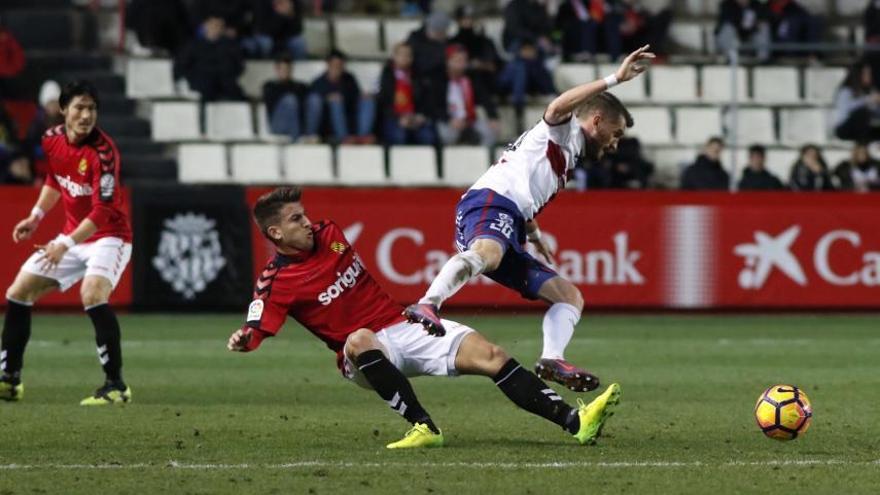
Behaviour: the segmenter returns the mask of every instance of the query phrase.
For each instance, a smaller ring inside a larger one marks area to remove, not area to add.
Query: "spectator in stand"
[[[826,162],[822,156],[819,148],[815,145],[808,144],[801,148],[799,158],[792,168],[789,185],[792,190],[801,191],[830,191],[834,189]]]
[[[672,9],[668,6],[654,13],[642,4],[641,0],[622,0],[623,12],[623,21],[620,27],[623,53],[629,53],[647,44],[651,45],[651,51],[658,55],[665,57],[668,53],[666,45],[670,25],[672,18]]]
[[[579,190],[592,189],[643,189],[647,187],[650,178],[654,171],[654,164],[644,158],[639,140],[633,137],[624,137],[619,142],[615,152],[605,154],[600,161],[590,163],[587,169],[580,168],[575,170],[575,176]]]
[[[234,39],[241,39],[250,35],[251,28],[250,24],[253,18],[253,0],[189,0],[193,7],[193,18],[199,26],[203,26],[206,20],[213,17],[218,17],[224,20],[224,34],[228,37]],[[202,37],[205,32],[200,28],[197,34]]]
[[[467,52],[459,45],[450,45],[447,50],[447,72],[442,84],[433,91],[438,132],[441,142],[446,145],[466,144],[473,145],[493,146],[497,139],[500,127],[496,107],[489,89],[483,86],[480,80],[471,76],[467,71],[468,63]],[[489,120],[479,117],[477,113],[478,105],[483,108]]]
[[[600,45],[611,58],[612,62],[617,60],[621,53],[622,47],[621,37],[622,7],[616,0],[565,0],[559,7],[555,23],[556,29],[562,33],[562,39],[561,44],[563,57],[566,61],[585,62],[593,60],[596,53],[600,52]]]
[[[326,59],[328,69],[311,84],[307,101],[306,128],[311,141],[318,135],[337,143],[348,144],[360,143],[365,144],[376,142],[373,133],[375,110],[375,103],[371,98],[363,97],[356,78],[344,68],[348,56],[338,50],[331,50]]]
[[[880,190],[880,162],[871,158],[866,143],[856,143],[852,151],[851,158],[838,164],[834,171],[834,178],[838,184],[838,189],[843,190],[861,192],[875,191]]]
[[[34,175],[30,161],[24,153],[16,151],[7,156],[0,152],[0,184],[11,185],[30,185],[34,184]]]
[[[40,105],[36,115],[29,128],[23,143],[23,151],[33,165],[37,177],[44,177],[47,164],[45,154],[42,148],[42,137],[47,129],[64,123],[64,118],[60,110],[59,98],[61,90],[60,84],[52,80],[46,80],[41,87],[38,100]]]
[[[23,69],[25,64],[25,56],[21,46],[11,31],[7,30],[3,23],[2,15],[0,18],[0,95],[7,95],[11,92],[7,89],[6,81],[19,75]]]
[[[730,179],[720,160],[724,145],[723,140],[719,137],[712,137],[707,142],[704,149],[695,162],[684,170],[681,179],[681,189],[686,190],[728,190],[730,185]]]
[[[408,144],[417,144],[434,145],[436,140],[432,122],[428,118],[429,96],[420,80],[413,78],[412,69],[413,54],[410,46],[405,43],[399,43],[393,48],[392,59],[384,66],[380,79],[380,86],[378,100],[383,123],[382,127],[384,143],[389,145]]]
[[[864,14],[865,43],[880,44],[880,0],[870,0]],[[868,52],[866,56],[873,70],[873,78],[880,86],[880,51]]]
[[[817,43],[821,41],[822,23],[818,17],[811,14],[805,7],[795,0],[768,0],[769,16],[772,29],[772,38],[774,42],[783,43]],[[805,52],[791,52],[790,55],[805,55]],[[816,57],[815,52],[808,52],[812,58]]]
[[[404,0],[403,4],[401,7],[401,16],[408,17],[419,17],[431,13],[432,7],[431,8],[432,0]]]
[[[191,24],[187,9],[181,0],[133,0],[128,8],[125,17],[126,24],[129,29],[133,30],[140,45],[149,49],[160,49],[173,56],[186,44],[192,34]]]
[[[513,58],[504,68],[499,76],[499,87],[510,92],[510,100],[516,113],[516,122],[517,132],[521,133],[524,129],[523,117],[527,93],[537,93],[543,95],[555,94],[556,90],[550,73],[545,64],[545,57],[556,50],[550,40],[552,28],[552,22],[542,1],[538,0],[511,0],[504,9],[504,27],[502,38],[505,50],[509,52]]]
[[[8,158],[10,156],[19,149],[20,144],[15,123],[7,112],[5,107],[0,101],[0,153]]]
[[[720,6],[718,20],[715,28],[716,46],[720,54],[727,56],[730,50],[737,44],[751,43],[757,47],[757,57],[760,62],[769,61],[770,54],[769,45],[771,38],[768,12],[765,5],[757,0],[723,0]]]
[[[738,185],[738,190],[782,190],[784,187],[780,179],[765,169],[766,151],[764,146],[755,144],[749,147],[748,152],[748,164]]]
[[[236,81],[245,68],[239,44],[227,35],[225,21],[219,17],[210,17],[203,22],[202,29],[203,36],[194,39],[183,49],[175,62],[174,75],[176,80],[185,79],[191,89],[200,93],[203,101],[232,100],[244,99],[244,93]]]
[[[274,67],[277,79],[268,81],[262,87],[262,100],[265,106],[269,122],[269,126],[273,134],[289,136],[294,143],[299,139],[301,132],[302,113],[308,93],[308,86],[304,83],[293,79],[293,64],[289,55],[285,54],[276,59]]]
[[[841,139],[859,141],[873,141],[880,140],[880,90],[876,87],[871,68],[867,62],[861,61],[853,66],[837,91],[834,102],[833,128],[836,136]]]
[[[307,47],[303,31],[303,14],[301,0],[257,0],[254,10],[254,22],[253,35],[244,39],[242,43],[246,52],[250,56],[263,58],[285,52],[289,54],[291,58],[298,60],[307,58]]]
[[[439,11],[433,13],[427,17],[423,26],[410,34],[406,42],[412,49],[414,59],[412,68],[415,77],[425,84],[442,79],[445,72],[445,52],[448,41],[448,30],[451,22],[447,14]]]
[[[475,15],[472,7],[466,5],[456,8],[455,17],[458,29],[456,36],[449,41],[453,44],[461,45],[466,50],[470,63],[469,68],[473,77],[481,79],[483,84],[494,92],[499,68],[503,66],[503,62],[493,41],[485,35]]]

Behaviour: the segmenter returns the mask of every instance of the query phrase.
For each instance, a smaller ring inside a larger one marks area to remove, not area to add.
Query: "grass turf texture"
[[[876,420],[880,379],[876,367],[880,339],[875,316],[596,316],[583,319],[567,357],[597,372],[606,383],[622,383],[622,401],[596,447],[580,446],[556,426],[513,407],[487,377],[414,379],[417,393],[446,435],[447,448],[425,451],[387,451],[383,445],[402,436],[408,426],[375,395],[343,380],[334,366],[333,355],[309,334],[293,324],[250,355],[234,355],[225,351],[226,336],[240,324],[239,316],[122,315],[125,376],[134,393],[134,404],[120,408],[83,409],[76,403],[101,383],[90,324],[84,316],[35,316],[33,337],[25,359],[25,401],[0,404],[0,494],[73,493],[355,493],[775,493],[784,492],[875,493],[880,475],[880,428]],[[784,444],[763,437],[751,413],[762,389],[779,382],[800,385],[814,402],[814,423],[805,437]],[[478,317],[465,315],[456,318],[475,327],[530,367],[540,350],[540,316]],[[573,404],[576,393],[562,392]]]

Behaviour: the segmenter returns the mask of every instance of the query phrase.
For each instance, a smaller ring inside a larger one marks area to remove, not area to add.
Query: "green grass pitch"
[[[122,315],[125,376],[134,393],[134,403],[120,408],[86,409],[76,405],[103,379],[95,355],[91,327],[84,315],[37,315],[25,363],[25,401],[0,404],[0,494],[105,493],[154,494],[283,493],[484,493],[875,493],[880,483],[880,372],[880,334],[875,316],[586,316],[566,357],[622,385],[621,403],[596,447],[582,447],[557,427],[512,406],[488,378],[415,378],[416,393],[447,436],[447,448],[426,451],[387,451],[383,445],[400,437],[408,426],[375,395],[346,382],[335,369],[333,355],[316,339],[292,323],[255,353],[240,355],[225,351],[226,338],[240,323],[239,315]],[[765,386],[789,382],[806,390],[814,404],[814,420],[809,433],[785,444],[763,437],[751,416],[754,403]],[[540,349],[540,314],[515,316],[456,316],[498,342],[524,364],[531,365]],[[572,403],[577,394],[563,392]]]

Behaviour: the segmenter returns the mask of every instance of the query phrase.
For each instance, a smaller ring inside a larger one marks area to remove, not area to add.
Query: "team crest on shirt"
[[[78,167],[78,173],[81,175],[85,175],[88,169],[88,164],[87,160],[84,158],[79,162]]]
[[[344,243],[337,241],[335,241],[330,244],[330,249],[334,252],[338,254],[342,254],[346,249],[346,245]]]

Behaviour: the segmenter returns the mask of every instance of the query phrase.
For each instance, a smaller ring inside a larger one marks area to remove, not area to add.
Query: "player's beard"
[[[585,145],[584,143],[584,152],[583,156],[588,160],[592,162],[596,162],[600,160],[604,154],[602,147],[593,139],[584,132]]]

